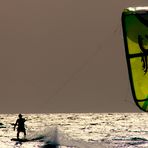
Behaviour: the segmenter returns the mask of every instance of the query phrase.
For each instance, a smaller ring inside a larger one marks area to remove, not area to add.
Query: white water
[[[148,117],[147,113],[108,113],[96,114],[91,113],[87,114],[26,114],[23,116],[27,119],[26,124],[27,134],[27,138],[31,140],[29,142],[25,142],[20,145],[15,142],[9,139],[16,137],[16,131],[13,131],[12,123],[16,123],[15,122],[17,115],[11,114],[0,115],[1,122],[2,124],[0,130],[0,148],[12,148],[16,147],[27,148],[51,148],[48,144],[50,142],[62,145],[60,148],[74,147],[81,148],[101,148],[105,147],[114,148],[118,148],[122,147],[123,148],[127,147],[132,148],[136,148],[134,147],[141,148],[148,147],[148,126],[147,121]]]

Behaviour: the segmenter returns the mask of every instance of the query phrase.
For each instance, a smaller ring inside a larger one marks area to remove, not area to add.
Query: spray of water
[[[28,140],[33,141],[39,141],[43,143],[43,144],[42,148],[104,148],[104,146],[103,146],[99,143],[92,143],[86,142],[80,139],[81,140],[74,139],[62,131],[61,131],[56,127],[48,127],[41,131],[37,131],[33,133],[28,135],[27,138]]]

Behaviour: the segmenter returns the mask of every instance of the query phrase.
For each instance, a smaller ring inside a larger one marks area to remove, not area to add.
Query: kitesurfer
[[[26,138],[26,132],[25,125],[25,121],[26,121],[24,117],[23,119],[21,114],[18,115],[19,118],[17,119],[15,124],[14,125],[14,132],[17,125],[17,139],[19,139],[19,135],[21,131],[22,132],[24,133],[24,138]]]

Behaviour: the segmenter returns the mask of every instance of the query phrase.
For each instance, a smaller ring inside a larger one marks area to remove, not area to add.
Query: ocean
[[[29,141],[25,142],[13,141],[11,139],[16,137],[16,129],[15,132],[13,128],[15,122],[18,117],[18,114],[0,114],[0,147],[3,148],[19,148],[17,147],[24,148],[127,148],[144,148],[148,147],[148,126],[147,122],[148,118],[148,113],[79,113],[81,114],[75,113],[60,113],[58,114],[22,114],[26,121],[25,123],[27,135],[26,138]],[[23,134],[21,133],[19,138],[23,138]]]

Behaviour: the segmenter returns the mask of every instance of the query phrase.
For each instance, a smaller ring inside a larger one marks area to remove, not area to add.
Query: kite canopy
[[[125,45],[127,62],[128,66],[129,75],[133,96],[136,103],[140,108],[141,109],[145,111],[148,111],[148,7],[130,7],[126,9],[125,9],[122,14],[122,18],[123,32]]]

